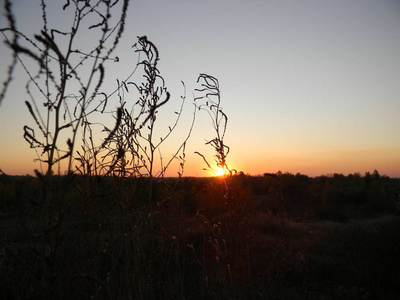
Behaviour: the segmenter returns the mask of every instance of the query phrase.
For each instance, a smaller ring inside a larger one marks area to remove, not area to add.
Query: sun
[[[227,172],[229,172],[225,169],[220,167],[217,167],[214,171],[215,175],[218,176],[222,176],[227,175]]]

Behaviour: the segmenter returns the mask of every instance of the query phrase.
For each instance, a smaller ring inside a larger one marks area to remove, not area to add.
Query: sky
[[[174,100],[159,125],[168,127],[169,116],[175,109],[183,92],[181,80],[185,83],[187,100],[181,125],[172,139],[176,146],[187,131],[193,109],[193,97],[198,75],[203,72],[219,79],[223,110],[229,118],[225,142],[231,148],[227,160],[229,167],[251,175],[278,172],[302,173],[311,176],[338,173],[348,174],[358,172],[362,174],[376,170],[391,177],[400,177],[400,1],[396,0],[302,0],[168,0],[137,0],[130,3],[124,36],[116,52],[123,62],[116,68],[112,65],[109,87],[129,73],[138,59],[131,47],[136,41],[136,37],[146,35],[158,48],[160,55],[159,69]],[[0,106],[0,168],[7,174],[31,174],[38,164],[35,153],[22,138],[22,129],[25,124],[34,125],[23,103],[28,99],[24,91],[26,75],[19,65],[6,97]],[[204,143],[215,136],[208,114],[198,113],[193,131],[186,148],[185,176],[206,176],[211,174],[201,170],[206,167],[195,151],[201,152],[212,162],[213,151]],[[32,34],[40,31],[40,13],[38,1],[15,0],[13,5],[19,30]],[[60,25],[69,23],[60,13],[63,1],[49,8],[49,22]],[[1,44],[0,78],[3,82],[11,57],[5,45]],[[173,144],[162,149],[164,158],[175,152]],[[166,175],[175,176],[177,169],[172,167]],[[0,20],[0,28],[7,25],[3,15]]]

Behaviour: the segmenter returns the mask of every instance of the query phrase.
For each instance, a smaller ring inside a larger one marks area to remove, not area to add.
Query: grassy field
[[[86,177],[56,176],[51,207],[45,222],[43,209],[44,187],[38,178],[0,175],[0,225],[1,243],[0,265],[1,299],[265,299],[397,299],[400,294],[400,217],[396,207],[399,180],[381,176],[377,173],[372,175],[335,175],[312,178],[299,174],[279,174],[275,177],[263,176],[255,177],[240,175],[227,178],[165,178],[153,183],[152,202],[148,202],[148,178]]]

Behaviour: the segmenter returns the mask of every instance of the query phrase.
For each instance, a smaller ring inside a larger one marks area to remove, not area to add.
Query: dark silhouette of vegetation
[[[200,94],[199,96],[195,97],[196,107],[200,110],[206,111],[210,116],[215,133],[215,137],[211,140],[207,141],[205,145],[211,145],[216,152],[215,157],[217,171],[212,167],[204,155],[198,152],[194,152],[202,157],[207,166],[207,170],[217,175],[218,170],[222,170],[221,174],[231,174],[236,170],[230,170],[227,164],[226,159],[230,149],[224,142],[224,139],[227,128],[228,117],[223,111],[221,105],[221,97],[218,79],[208,74],[201,74],[198,78],[198,82],[201,82],[201,88],[194,90]]]
[[[185,97],[182,97],[182,103],[175,122],[160,142],[155,141],[154,131],[158,110],[170,101],[170,95],[157,68],[159,54],[156,46],[145,37],[140,37],[135,50],[145,57],[124,81],[117,80],[118,86],[115,92],[108,94],[101,91],[106,72],[106,62],[118,63],[120,58],[111,56],[118,44],[124,30],[129,0],[117,1],[67,1],[63,7],[63,13],[72,15],[72,28],[64,29],[53,27],[48,21],[46,1],[41,1],[43,27],[40,33],[31,38],[17,29],[10,1],[4,1],[9,27],[0,29],[13,53],[13,62],[10,68],[0,96],[2,101],[12,77],[12,72],[17,61],[21,63],[29,77],[25,89],[31,100],[24,102],[37,128],[24,125],[24,138],[36,152],[38,156],[37,160],[46,166],[45,171],[34,170],[42,189],[30,203],[43,214],[38,224],[29,224],[34,232],[33,249],[40,254],[38,264],[29,268],[31,273],[39,274],[33,283],[32,297],[48,298],[59,294],[54,289],[64,278],[57,276],[53,279],[62,247],[65,243],[65,234],[69,230],[68,225],[77,209],[66,197],[70,189],[78,188],[79,197],[82,206],[93,198],[98,199],[112,193],[119,193],[125,197],[117,202],[126,205],[130,194],[121,187],[135,190],[136,182],[129,184],[119,182],[107,192],[99,190],[96,186],[99,179],[95,177],[80,181],[80,185],[76,185],[74,171],[86,176],[112,175],[138,177],[145,176],[150,178],[146,182],[149,203],[151,227],[154,230],[152,208],[155,155],[162,144],[176,127],[182,112]],[[97,142],[93,139],[95,128],[90,118],[95,114],[106,115],[112,114],[115,118],[115,127],[111,130],[104,126],[105,137],[103,141]],[[161,168],[156,177],[162,177],[173,160],[180,160],[180,174],[183,173],[186,142],[190,135],[191,127],[188,134],[173,156],[165,162],[161,161]],[[129,93],[128,85],[135,85],[139,95],[138,99],[129,112],[121,89]],[[78,48],[76,40],[89,32],[91,36],[98,35],[98,40],[93,44],[88,43]],[[145,82],[141,84],[128,81],[139,66],[143,66]],[[115,95],[119,96],[120,106],[116,111],[108,111],[109,99]],[[23,56],[37,64],[37,70],[29,70]],[[68,176],[55,176],[64,166]],[[82,131],[80,150],[76,151],[78,144],[77,139]],[[118,9],[120,13],[116,23],[112,23],[112,14],[115,18]],[[66,148],[60,141],[65,138]],[[138,107],[140,113],[132,115]],[[12,35],[11,40],[7,37],[8,32]],[[63,160],[68,162],[62,166]]]
[[[144,299],[184,297],[193,299],[222,298],[306,298],[329,297],[372,298],[382,297],[394,299],[399,293],[398,276],[400,272],[397,251],[399,244],[399,213],[394,204],[400,184],[399,180],[380,175],[376,172],[364,174],[334,175],[311,178],[301,174],[280,173],[275,177],[233,175],[226,180],[236,198],[224,199],[225,190],[218,188],[222,178],[164,178],[154,183],[157,205],[154,210],[153,226],[149,223],[146,190],[148,178],[100,177],[77,176],[67,188],[58,190],[52,206],[52,218],[64,217],[64,227],[57,227],[62,237],[58,244],[48,243],[46,260],[53,273],[48,282],[50,297],[68,298],[76,296],[100,298],[140,298]],[[36,280],[36,263],[39,256],[36,252],[36,225],[42,218],[40,198],[43,189],[39,177],[15,177],[2,174],[0,178],[0,194],[2,214],[1,261],[2,299],[35,297],[40,290]],[[286,204],[287,213],[283,237],[281,220],[278,177],[280,177]],[[354,201],[349,195],[344,202],[342,195],[365,193],[364,201]],[[57,214],[60,207],[67,207],[73,214]],[[54,176],[55,182],[65,182],[65,176]]]
[[[34,170],[46,190],[38,200],[42,211],[40,242],[40,265],[37,269],[40,278],[38,284],[40,297],[49,297],[51,293],[49,286],[55,266],[55,258],[49,255],[49,249],[57,250],[61,244],[63,238],[59,228],[63,225],[63,220],[69,209],[62,204],[56,218],[52,218],[52,207],[57,196],[62,198],[63,192],[72,183],[73,155],[79,130],[88,116],[106,105],[107,96],[99,99],[100,89],[104,80],[106,62],[119,60],[111,56],[118,44],[124,30],[128,0],[121,1],[67,1],[63,7],[64,13],[70,13],[72,17],[72,27],[67,29],[52,27],[48,21],[46,1],[41,1],[42,17],[42,30],[31,38],[17,29],[15,20],[11,7],[11,2],[7,0],[5,6],[9,27],[1,29],[7,44],[13,52],[13,61],[0,99],[2,99],[10,81],[16,61],[20,62],[29,77],[25,89],[31,100],[25,102],[37,128],[24,125],[24,138],[37,153],[39,162],[45,164],[45,172]],[[85,25],[88,29],[91,35],[97,35],[98,39],[97,44],[77,48],[77,38],[86,32],[82,29]],[[60,174],[62,160],[68,160],[66,169],[68,176],[60,180],[57,187],[53,175],[56,164]],[[29,70],[23,56],[36,63],[37,70]],[[119,20],[116,25],[111,25],[111,15],[120,11]],[[11,40],[7,38],[8,31],[14,36]],[[90,70],[86,75],[83,68]],[[62,146],[62,138],[66,146]]]

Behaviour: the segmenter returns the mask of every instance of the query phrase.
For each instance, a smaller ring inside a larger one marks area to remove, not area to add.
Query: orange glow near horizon
[[[372,172],[376,169],[381,175],[386,175],[390,177],[400,177],[400,148],[376,149],[325,150],[296,151],[286,152],[258,151],[236,152],[234,147],[229,161],[230,169],[235,169],[239,172],[254,176],[261,175],[267,172],[272,173],[280,171],[284,173],[300,173],[312,177],[337,173],[341,173],[345,175],[356,173],[364,174],[366,172]],[[45,166],[34,160],[36,155],[28,148],[16,147],[13,149],[0,148],[0,168],[5,174],[12,175],[34,175],[34,168],[44,172]],[[204,170],[204,164],[196,155],[188,153],[185,165],[185,170],[182,176],[195,177],[222,177],[229,174],[229,171],[221,169],[214,165],[212,169]],[[174,177],[178,176],[178,166],[172,164],[165,175],[168,177]],[[64,174],[64,166],[61,166],[60,174]],[[55,166],[55,173],[58,173],[58,168]],[[230,162],[234,162],[233,167]]]

